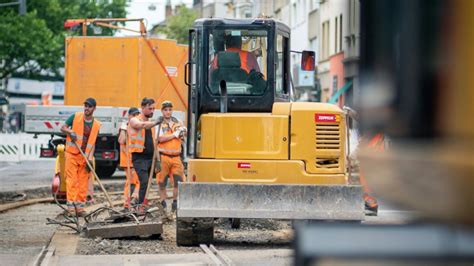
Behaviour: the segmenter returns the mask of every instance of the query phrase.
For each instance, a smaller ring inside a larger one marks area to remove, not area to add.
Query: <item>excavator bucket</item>
[[[191,183],[180,183],[179,187],[177,216],[181,218],[259,218],[284,219],[344,220],[360,221],[364,219],[364,213],[363,192],[361,186],[351,185],[306,185],[260,184],[238,184],[189,182]]]

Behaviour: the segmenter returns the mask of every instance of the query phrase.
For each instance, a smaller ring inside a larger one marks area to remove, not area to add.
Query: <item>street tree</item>
[[[188,40],[188,32],[192,25],[194,21],[198,18],[198,14],[194,10],[187,8],[184,4],[177,7],[176,14],[168,18],[166,22],[166,26],[162,28],[158,28],[156,32],[160,32],[166,34],[167,38],[177,40],[178,43],[183,44],[187,44]]]
[[[64,65],[64,38],[66,34],[73,35],[80,35],[80,29],[69,33],[64,28],[64,20],[72,18],[118,18],[127,16],[125,10],[128,0],[97,1],[83,0],[42,0],[40,1],[27,1],[27,11],[26,15],[19,15],[17,6],[0,8],[0,79],[4,79],[13,74],[21,76],[40,78],[50,77],[61,78],[60,70]],[[112,35],[116,30],[107,28],[102,30],[101,35]],[[92,29],[89,34],[94,35]]]

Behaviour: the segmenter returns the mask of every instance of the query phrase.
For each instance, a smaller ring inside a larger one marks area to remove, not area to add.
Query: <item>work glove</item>
[[[123,121],[120,127],[121,130],[125,130],[126,132],[128,125],[128,123],[124,121],[124,123]]]
[[[180,134],[180,130],[176,130],[172,135],[176,138],[179,138]]]
[[[75,142],[77,141],[77,135],[73,130],[69,135],[72,141]]]
[[[89,174],[93,169],[89,168],[89,167],[86,163],[86,169]],[[93,167],[94,167],[93,160],[88,160],[89,164]]]
[[[179,136],[181,138],[183,138],[187,132],[187,129],[185,127],[182,127],[178,128],[179,133],[180,131]]]

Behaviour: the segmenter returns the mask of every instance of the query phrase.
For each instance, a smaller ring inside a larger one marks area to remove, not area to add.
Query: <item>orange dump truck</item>
[[[130,107],[139,107],[142,97],[152,97],[158,102],[165,100],[171,100],[175,104],[176,116],[181,119],[186,120],[185,114],[187,109],[188,95],[187,87],[184,83],[184,67],[187,61],[188,47],[184,45],[179,45],[173,40],[167,40],[148,37],[144,28],[142,20],[137,20],[140,24],[140,29],[137,36],[125,37],[109,37],[85,36],[88,26],[95,26],[118,27],[110,23],[123,19],[79,19],[66,21],[65,26],[75,26],[82,27],[84,36],[74,36],[66,37],[65,76],[65,106],[27,106],[25,114],[25,132],[39,134],[51,134],[51,139],[41,153],[41,157],[55,157],[57,145],[65,143],[64,137],[59,128],[71,114],[83,110],[83,101],[90,96],[97,100],[97,109],[94,115],[102,124],[95,151],[96,169],[99,176],[111,176],[116,169],[119,161],[119,145],[117,141],[117,135],[121,122],[126,119],[126,111]],[[157,111],[154,116],[159,116],[161,112]]]

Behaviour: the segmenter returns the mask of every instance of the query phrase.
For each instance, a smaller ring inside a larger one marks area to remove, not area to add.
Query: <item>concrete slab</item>
[[[247,250],[224,250],[217,247],[218,250],[229,258],[237,265],[293,265],[293,249],[269,249]]]
[[[0,254],[0,265],[30,265],[35,258],[35,256],[31,255],[10,254],[9,254]]]
[[[135,265],[198,265],[212,265],[212,261],[205,253],[189,253],[185,254],[163,254],[149,255],[145,254],[135,255],[97,255],[93,256],[85,255],[63,256],[58,256],[56,261],[49,265],[72,265],[91,266],[114,265],[124,265],[128,266]]]

